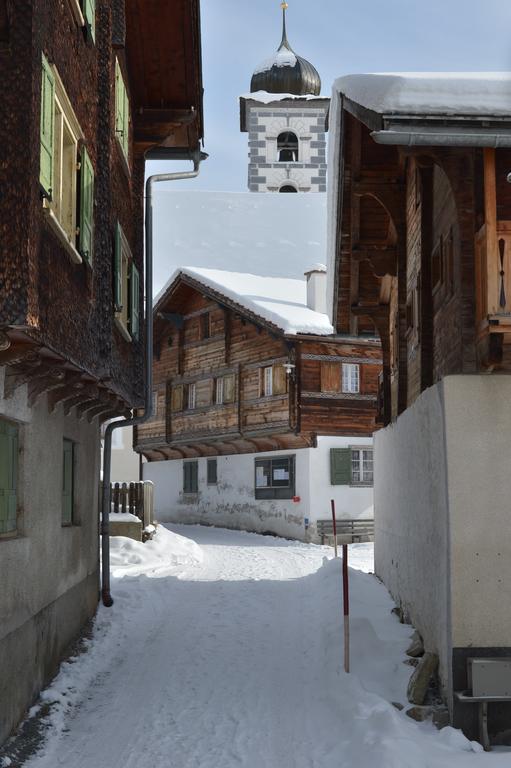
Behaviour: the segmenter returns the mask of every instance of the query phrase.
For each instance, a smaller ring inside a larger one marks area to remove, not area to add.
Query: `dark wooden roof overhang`
[[[40,343],[32,329],[17,327],[3,327],[0,333],[0,366],[6,366],[4,385],[4,397],[8,399],[13,396],[20,386],[27,384],[29,406],[34,406],[41,396],[46,394],[49,413],[53,412],[58,404],[62,404],[66,416],[74,409],[77,418],[86,418],[90,423],[95,418],[102,421],[120,416],[128,416],[132,407],[140,405],[140,403],[131,404],[128,393],[119,391],[109,377],[99,377],[91,372],[84,370],[82,366],[74,363],[46,345]]]
[[[159,157],[163,157],[167,151],[171,157],[197,151],[203,136],[203,96],[201,50],[200,11],[199,0],[126,0],[126,62],[129,74],[130,92],[133,108],[135,153],[151,157],[151,153],[157,151]]]

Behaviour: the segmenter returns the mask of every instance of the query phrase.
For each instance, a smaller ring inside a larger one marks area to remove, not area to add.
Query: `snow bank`
[[[511,101],[511,72],[433,72],[348,74],[336,80],[334,86],[334,93],[341,93],[351,100],[375,112],[386,114],[481,115],[509,117]]]
[[[303,333],[326,335],[333,334],[334,330],[326,314],[313,311],[307,307],[307,283],[303,280],[262,276],[245,273],[190,267],[177,270],[154,301],[157,306],[168,289],[181,274],[189,276],[226,297],[260,317],[272,323],[287,334],[292,335]]]
[[[117,513],[111,512],[109,516],[110,522],[140,522],[140,519],[135,515],[131,513],[125,512],[126,513],[119,512]]]
[[[116,578],[124,576],[151,575],[163,569],[181,566],[192,566],[201,562],[203,558],[203,553],[199,546],[192,540],[171,532],[162,526],[158,526],[155,534],[151,540],[143,543],[122,536],[112,537],[110,541],[112,574]]]

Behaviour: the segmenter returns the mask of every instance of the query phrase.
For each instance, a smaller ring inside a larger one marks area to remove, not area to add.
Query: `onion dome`
[[[250,89],[252,93],[259,91],[265,91],[269,93],[319,96],[321,89],[321,80],[319,74],[313,65],[305,59],[297,55],[291,47],[287,39],[286,26],[286,11],[288,7],[287,2],[282,2],[283,22],[282,40],[276,54],[262,62],[256,69],[252,77]]]

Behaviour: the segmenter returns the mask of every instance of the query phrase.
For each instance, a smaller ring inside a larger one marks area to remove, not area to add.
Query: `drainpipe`
[[[102,563],[102,579],[101,592],[103,604],[107,607],[114,605],[110,589],[110,564],[109,519],[111,507],[111,491],[110,487],[112,434],[115,429],[137,426],[147,421],[152,415],[152,368],[153,346],[153,300],[152,296],[153,282],[153,187],[155,183],[189,179],[199,176],[200,162],[209,156],[198,149],[193,153],[172,155],[167,150],[166,159],[193,160],[193,171],[151,175],[146,181],[145,208],[145,244],[146,248],[145,263],[145,366],[146,370],[144,411],[142,415],[109,423],[105,429],[103,459],[103,477],[101,519]]]

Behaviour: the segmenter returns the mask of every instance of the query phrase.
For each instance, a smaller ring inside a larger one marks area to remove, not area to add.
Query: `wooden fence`
[[[138,517],[141,521],[143,528],[153,523],[153,483],[149,481],[140,481],[142,482],[118,483],[118,482],[111,484],[111,513],[130,513]]]

